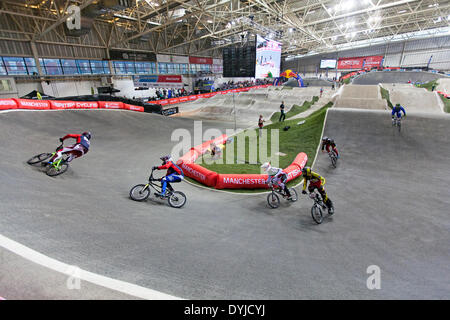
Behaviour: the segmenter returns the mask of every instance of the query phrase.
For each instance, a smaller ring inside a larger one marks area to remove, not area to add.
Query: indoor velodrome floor
[[[400,134],[392,128],[388,111],[340,110],[329,109],[324,134],[336,139],[342,156],[336,169],[330,168],[328,155],[320,153],[313,169],[327,179],[326,187],[337,213],[317,226],[310,216],[311,200],[302,194],[296,203],[283,202],[279,209],[268,209],[265,194],[241,195],[205,190],[184,182],[174,186],[187,194],[188,202],[183,209],[172,209],[163,201],[133,202],[127,194],[133,185],[146,182],[151,166],[159,164],[159,157],[172,149],[171,133],[177,128],[193,129],[193,120],[126,111],[93,110],[81,111],[20,111],[0,113],[0,234],[56,260],[102,275],[159,291],[177,297],[188,299],[438,299],[450,297],[450,209],[449,189],[450,179],[450,116],[409,115]],[[20,259],[3,250],[0,263],[5,271],[0,277],[0,296],[17,299],[24,298],[47,299],[69,298],[134,298],[112,291],[87,285],[73,297],[61,285],[64,278],[41,267]],[[35,154],[54,150],[61,135],[89,130],[93,133],[91,149],[85,157],[75,160],[64,175],[52,179],[25,162]],[[366,270],[372,264],[381,268],[381,290],[368,290]],[[219,123],[203,122],[204,128],[225,128]]]

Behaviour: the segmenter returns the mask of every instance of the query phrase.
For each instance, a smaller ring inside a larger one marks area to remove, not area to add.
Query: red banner
[[[131,105],[120,102],[113,101],[101,102],[89,101],[85,102],[81,101],[40,100],[20,99],[0,99],[0,110],[17,109],[47,110],[50,109],[56,110],[73,109],[93,109],[97,108],[116,109],[123,109],[127,110],[140,112],[144,112],[144,107]]]
[[[66,109],[75,109],[76,107],[76,102],[72,101],[61,101],[49,100],[51,109],[55,109],[59,110]]]
[[[182,81],[182,76],[180,75],[159,75],[158,78],[158,82],[169,83],[181,83]]]
[[[338,63],[338,65],[337,69],[356,69],[369,68],[378,67],[380,66],[382,62],[384,57],[382,56],[368,56],[364,57],[357,57],[343,58],[339,58]]]
[[[45,110],[50,109],[50,105],[49,101],[45,100],[41,100],[23,99],[14,99],[17,103],[18,110],[19,109],[24,109],[41,110]]]
[[[4,110],[15,109],[17,108],[17,104],[15,100],[11,99],[0,99],[0,110]]]
[[[111,101],[100,101],[98,102],[99,108],[110,109],[123,109],[123,102]]]
[[[190,55],[189,59],[189,63],[192,64],[208,64],[212,65],[213,64],[213,60],[212,58],[198,57],[191,57]]]
[[[78,102],[77,100],[76,104],[76,108],[79,109],[93,109],[98,108],[98,103],[96,102]]]

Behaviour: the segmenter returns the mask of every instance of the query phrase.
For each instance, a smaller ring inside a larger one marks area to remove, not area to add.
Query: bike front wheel
[[[178,191],[174,191],[168,198],[168,202],[170,206],[176,208],[180,208],[184,206],[187,200],[187,199],[184,193]]]
[[[267,200],[268,203],[271,208],[278,208],[280,204],[280,200],[278,196],[278,195],[273,192],[268,195]]]
[[[58,166],[50,165],[46,172],[46,174],[49,176],[57,176],[67,171],[69,164],[65,162],[61,162]]]
[[[289,191],[291,195],[291,200],[289,201],[293,202],[296,202],[298,199],[298,195],[295,189],[293,188],[289,188]]]
[[[33,165],[41,162],[50,158],[53,155],[50,153],[42,153],[33,157],[27,161],[28,164]]]
[[[149,189],[148,185],[140,184],[135,186],[130,190],[130,191],[129,195],[132,200],[137,201],[143,201],[147,199],[149,197],[150,193],[150,187]]]
[[[311,214],[313,219],[317,224],[321,224],[323,221],[323,215],[322,210],[319,206],[315,205],[311,208]]]

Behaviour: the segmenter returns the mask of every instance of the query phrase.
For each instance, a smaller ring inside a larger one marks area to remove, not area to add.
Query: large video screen
[[[281,53],[281,43],[268,39],[264,38],[257,34],[256,53],[256,63],[255,78],[267,78],[269,71],[273,77],[279,77],[280,73]]]
[[[329,59],[325,60],[321,60],[320,67],[321,68],[323,69],[328,68],[332,69],[336,68],[336,60],[334,59]]]
[[[255,77],[255,70],[256,48],[254,40],[252,43],[249,43],[243,46],[239,44],[230,46],[223,49],[223,77]]]

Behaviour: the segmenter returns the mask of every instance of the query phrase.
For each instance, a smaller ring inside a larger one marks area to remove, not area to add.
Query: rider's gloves
[[[61,142],[65,141],[61,138],[59,138],[59,141]]]
[[[153,166],[152,169],[153,170],[157,169],[158,167],[157,166]]]
[[[307,194],[306,190],[302,190],[302,194]]]

